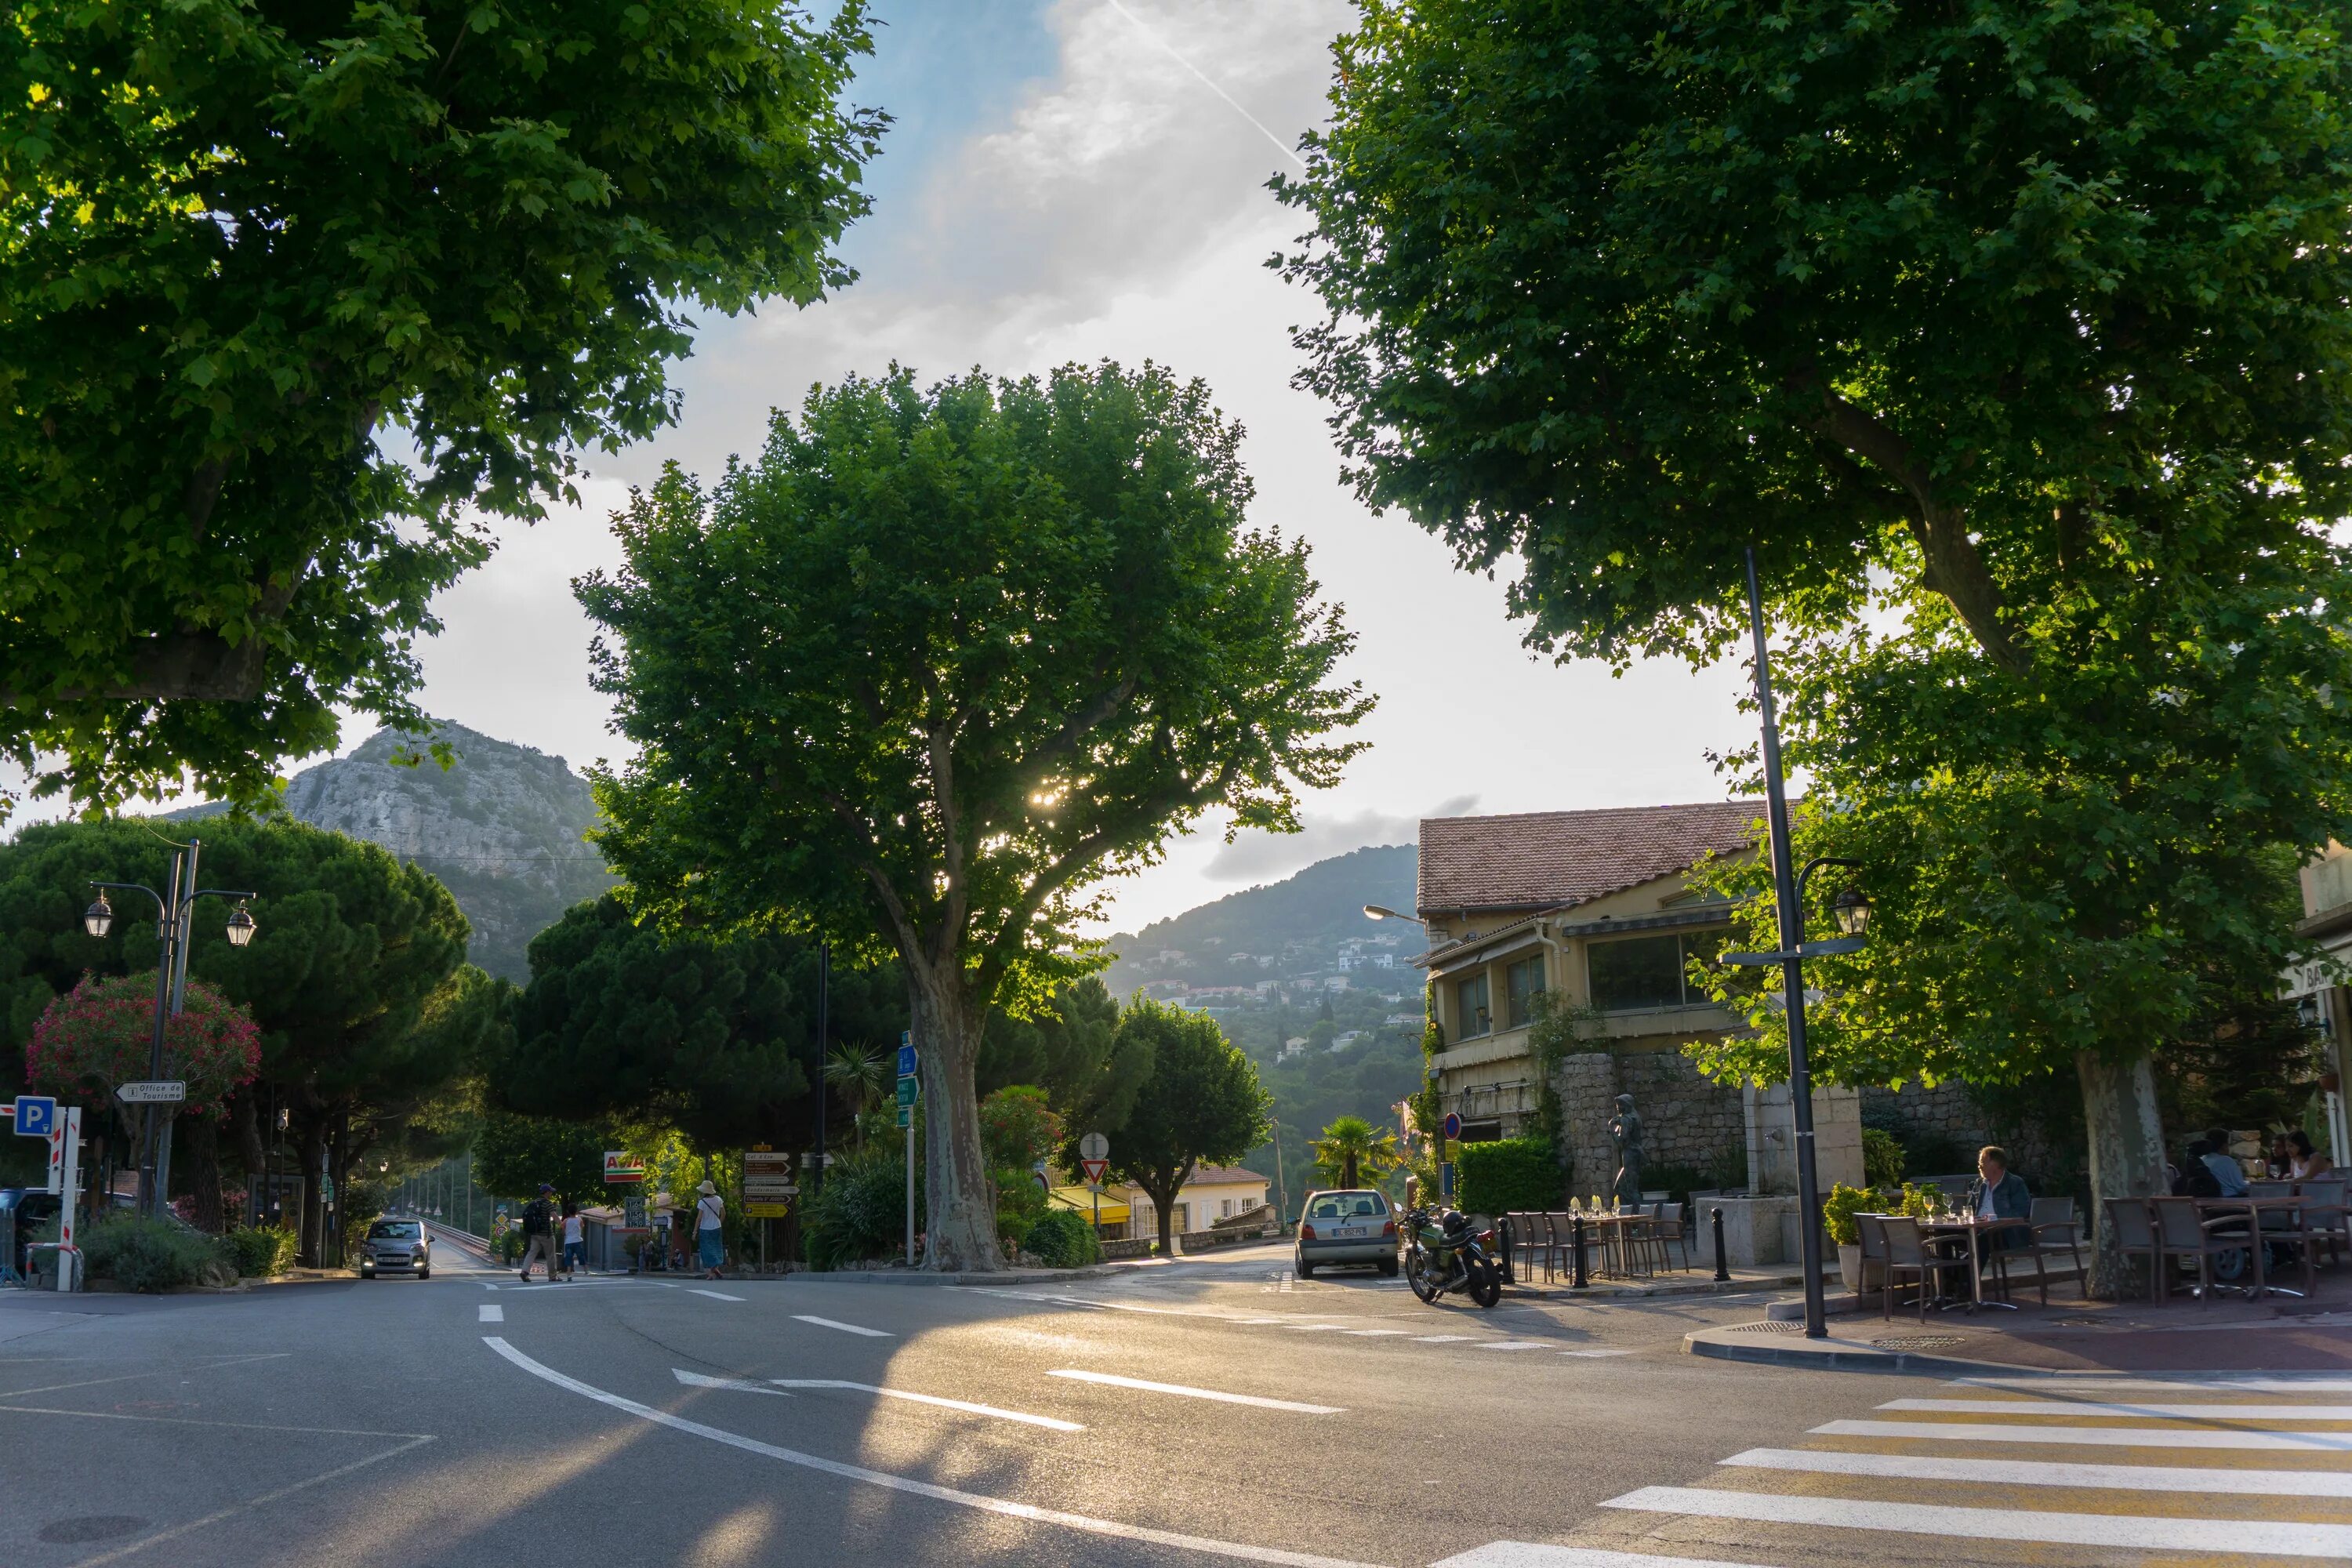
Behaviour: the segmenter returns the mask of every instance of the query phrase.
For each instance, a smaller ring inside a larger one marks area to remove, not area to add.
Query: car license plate
[[[1361,1237],[1368,1234],[1367,1227],[1342,1227],[1336,1229],[1333,1233],[1335,1238],[1342,1239]]]

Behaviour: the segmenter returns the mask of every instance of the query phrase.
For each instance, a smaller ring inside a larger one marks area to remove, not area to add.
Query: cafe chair
[[[2214,1261],[2221,1256],[2262,1245],[2245,1211],[2205,1218],[2198,1208],[2199,1200],[2189,1197],[2158,1196],[2147,1200],[2155,1218],[2158,1239],[2167,1258],[2196,1258],[2200,1281],[2195,1290],[2201,1303],[2209,1306],[2216,1285],[2211,1274]]]
[[[2089,1300],[2087,1271],[2084,1268],[2080,1247],[2080,1226],[2074,1198],[2068,1197],[2032,1199],[2030,1225],[2033,1235],[2033,1248],[2038,1258],[2054,1263],[2057,1253],[2063,1250],[2073,1261],[2083,1300]],[[2048,1284],[2045,1271],[2041,1280],[2042,1304],[2048,1305]]]
[[[2108,1228],[2115,1237],[2115,1248],[2123,1258],[2144,1257],[2149,1261],[2148,1300],[2153,1303],[2167,1288],[2164,1251],[2145,1198],[2111,1198],[2105,1201]]]
[[[2331,1263],[2335,1260],[2351,1237],[2347,1237],[2347,1181],[2337,1176],[2308,1178],[2298,1184],[2302,1194],[2306,1200],[2304,1210],[2306,1225],[2326,1240]]]
[[[1885,1269],[1887,1252],[1882,1215],[1858,1213],[1854,1216],[1861,1253],[1860,1296],[1865,1296],[1874,1290],[1883,1294],[1887,1289]]]
[[[1969,1257],[1945,1257],[1928,1250],[1916,1218],[1886,1216],[1880,1222],[1886,1247],[1885,1288],[1882,1293],[1883,1317],[1891,1321],[1895,1297],[1906,1274],[1915,1277],[1918,1289],[1918,1316],[1923,1324],[1930,1300],[1929,1279],[1956,1269],[1965,1279],[1973,1267]]]

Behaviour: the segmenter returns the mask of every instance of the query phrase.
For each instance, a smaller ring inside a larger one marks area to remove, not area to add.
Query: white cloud
[[[1286,835],[1253,830],[1239,834],[1231,844],[1221,844],[1202,872],[1206,878],[1221,882],[1259,882],[1280,879],[1314,862],[1370,846],[1417,844],[1419,822],[1425,817],[1466,815],[1477,809],[1478,796],[1466,795],[1452,797],[1425,811],[1394,814],[1368,810],[1343,816],[1301,812],[1299,832]]]

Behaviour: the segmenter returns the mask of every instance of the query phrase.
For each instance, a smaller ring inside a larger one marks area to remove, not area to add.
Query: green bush
[[[1540,1139],[1520,1138],[1460,1144],[1453,1154],[1457,1165],[1457,1205],[1465,1212],[1492,1215],[1521,1210],[1554,1210],[1562,1205],[1565,1183],[1551,1144]]]
[[[295,1231],[284,1226],[233,1229],[222,1240],[239,1277],[268,1278],[282,1274],[293,1262],[299,1239]]]
[[[871,1144],[832,1166],[820,1191],[805,1201],[802,1218],[804,1256],[811,1268],[834,1269],[846,1263],[888,1256],[902,1247],[907,1197],[902,1151],[886,1144]],[[918,1163],[916,1207],[919,1214],[923,1207],[921,1165]]]
[[[1865,1182],[1872,1187],[1895,1186],[1901,1182],[1906,1167],[1906,1152],[1900,1142],[1890,1133],[1874,1127],[1865,1127],[1862,1130]]]
[[[138,1217],[112,1217],[87,1231],[81,1238],[84,1263],[91,1278],[110,1279],[128,1290],[152,1293],[198,1285],[234,1284],[235,1266],[220,1243],[172,1221]]]
[[[1100,1247],[1094,1231],[1086,1215],[1066,1209],[1050,1209],[1032,1224],[1022,1239],[1024,1248],[1055,1268],[1080,1267],[1100,1261]]]
[[[493,1261],[509,1265],[519,1263],[525,1247],[525,1240],[519,1222],[509,1226],[507,1229],[490,1241],[488,1249]]]

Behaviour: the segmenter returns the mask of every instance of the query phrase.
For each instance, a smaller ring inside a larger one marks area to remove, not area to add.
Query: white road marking
[[[503,1322],[503,1307],[494,1304],[481,1304],[478,1308],[478,1322]]]
[[[2105,1416],[2163,1419],[2210,1419],[2231,1421],[2352,1421],[2352,1405],[2321,1405],[2231,1404],[2132,1404],[2046,1400],[1969,1400],[1899,1399],[1875,1406],[1881,1410],[1930,1413],[2016,1415],[2031,1416]]]
[[[1432,1343],[1465,1342],[1476,1340],[1477,1336],[1458,1334],[1436,1334],[1433,1335],[1414,1336],[1414,1342]]]
[[[850,1381],[822,1379],[777,1379],[768,1380],[780,1387],[796,1389],[829,1389],[858,1392],[1066,1432],[1086,1431],[1084,1425],[1061,1419],[1003,1409],[1000,1407]]]
[[[690,1292],[709,1298],[724,1301],[738,1302],[743,1301],[745,1298],[706,1289],[694,1288]]]
[[[2107,1488],[2128,1490],[2203,1492],[2253,1496],[2309,1496],[2352,1497],[2352,1475],[2310,1470],[2273,1470],[1990,1460],[1897,1454],[1754,1448],[1720,1461],[1722,1465],[1796,1472],[2074,1488]]]
[[[501,1288],[498,1283],[486,1282],[481,1282],[484,1289],[492,1291],[496,1291]]]
[[[887,1332],[814,1315],[793,1314],[794,1321],[866,1337],[887,1338],[896,1336]]]
[[[981,1495],[783,1448],[656,1409],[569,1377],[526,1356],[499,1337],[485,1335],[483,1342],[509,1363],[559,1387],[645,1420],[776,1460],[841,1478],[1000,1516],[1226,1558],[1280,1565],[1284,1568],[1372,1568],[1368,1564],[1126,1524]]]
[[[1368,1329],[1366,1330],[1344,1331],[1349,1337],[1374,1337],[1402,1336],[1407,1331],[1386,1329]]]
[[[1692,1516],[1931,1535],[1955,1541],[1997,1541],[2211,1554],[2238,1553],[2338,1559],[2352,1556],[2352,1526],[2231,1519],[2204,1519],[2057,1512],[1876,1501],[1818,1496],[1793,1496],[1664,1486],[1644,1488],[1603,1502],[1602,1507]]]
[[[2223,1427],[2178,1428],[2096,1427],[2037,1425],[1838,1420],[1811,1429],[1815,1436],[1921,1438],[2018,1444],[2332,1452],[2352,1452],[2352,1432],[2326,1433],[2259,1431]]]
[[[2074,1378],[2049,1374],[2034,1377],[1979,1377],[1951,1380],[1941,1386],[2014,1388],[2022,1391],[2059,1391],[2160,1390],[2182,1393],[2197,1391],[2283,1393],[2352,1393],[2352,1379],[2317,1375],[2286,1375],[2253,1376],[2222,1373],[2184,1373],[2169,1377],[2111,1377]]]
[[[1345,1331],[1343,1325],[1325,1322],[1306,1322],[1293,1325],[1294,1331]]]
[[[1564,1351],[1560,1353],[1566,1356],[1586,1358],[1604,1358],[1633,1354],[1632,1351],[1620,1348],[1594,1348]]]
[[[1716,1561],[1584,1548],[1498,1541],[1432,1564],[1430,1568],[1759,1568],[1753,1564],[1738,1564]]]
[[[1476,1348],[1488,1351],[1516,1351],[1553,1348],[1553,1342],[1525,1340],[1484,1341]]]
[[[674,1368],[674,1375],[678,1383],[686,1386],[712,1388],[790,1398],[792,1394],[751,1380],[715,1377]]]
[[[1104,1385],[1304,1414],[1343,1414],[1342,1408],[1155,1382],[1090,1371],[1062,1369],[1049,1372],[1047,1375]]]

